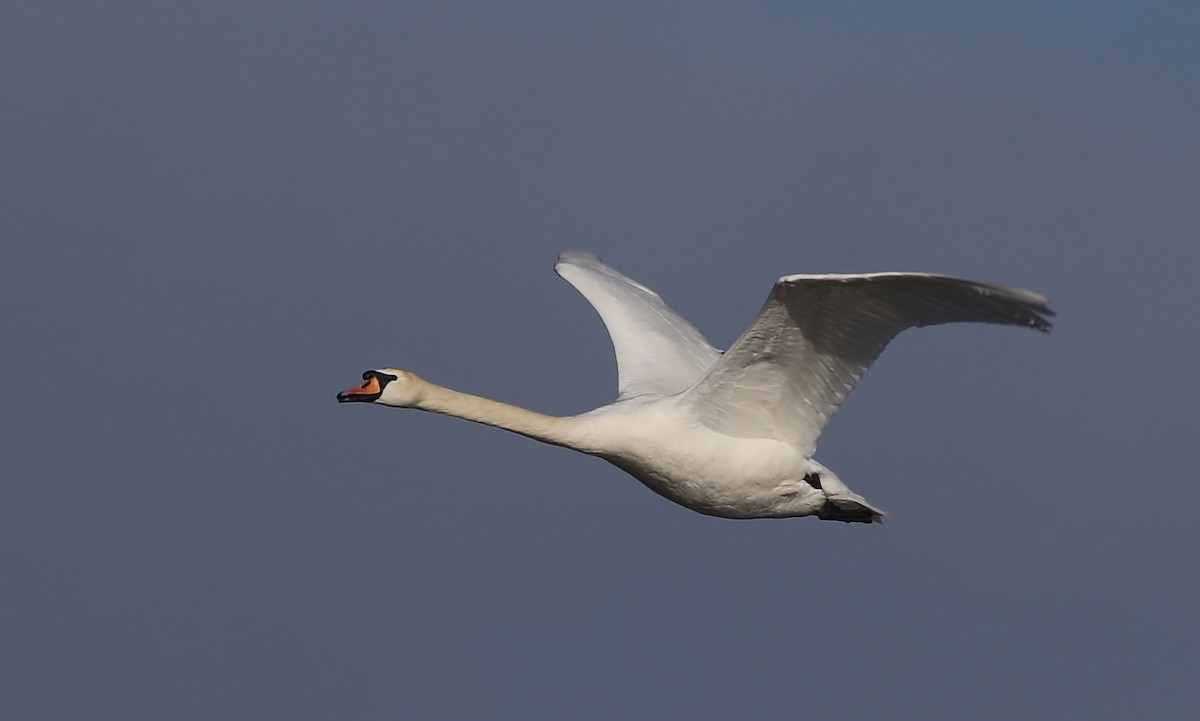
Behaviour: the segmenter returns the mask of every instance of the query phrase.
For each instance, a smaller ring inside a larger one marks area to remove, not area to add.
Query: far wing
[[[753,324],[701,380],[682,397],[706,426],[735,438],[778,438],[812,454],[821,430],[872,363],[896,335],[907,328],[955,322],[976,322],[1018,325],[1048,332],[1053,313],[1044,297],[1027,290],[930,274],[904,273],[880,273],[852,275],[796,275],[780,278]]]
[[[555,266],[556,272],[576,288],[595,308],[608,330],[615,350],[619,379],[619,398],[648,394],[674,394],[689,388],[717,361],[721,354],[710,345],[697,329],[667,306],[657,294],[606,265],[596,255],[580,252],[563,252]]]

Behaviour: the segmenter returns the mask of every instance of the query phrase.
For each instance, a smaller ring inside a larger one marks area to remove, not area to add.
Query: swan
[[[438,386],[408,371],[387,367],[364,371],[361,384],[337,394],[337,400],[430,411],[493,426],[605,459],[666,498],[701,514],[736,519],[815,516],[823,520],[872,523],[886,516],[813,458],[816,440],[829,419],[892,338],[907,328],[955,322],[979,322],[1021,326],[1048,332],[1053,314],[1044,296],[1017,288],[925,273],[812,274],[783,276],[776,282],[758,316],[727,352],[716,350],[695,327],[667,306],[658,294],[601,262],[596,254],[566,251],[558,259],[554,270],[592,304],[610,333],[618,366],[618,397],[614,403],[574,416],[556,417]]]

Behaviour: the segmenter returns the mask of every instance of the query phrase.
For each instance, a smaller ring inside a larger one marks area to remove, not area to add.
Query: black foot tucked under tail
[[[832,502],[826,501],[822,507],[817,511],[817,517],[822,520],[832,520],[850,523],[871,523],[882,522],[882,515],[874,510],[857,504],[852,507],[845,507],[836,505]]]

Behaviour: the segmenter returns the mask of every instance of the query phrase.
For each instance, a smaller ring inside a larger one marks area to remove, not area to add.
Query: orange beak
[[[338,393],[337,398],[338,402],[370,402],[376,400],[382,394],[382,389],[379,381],[377,377],[372,375],[359,385]]]

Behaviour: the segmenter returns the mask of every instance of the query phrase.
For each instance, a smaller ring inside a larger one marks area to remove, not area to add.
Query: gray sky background
[[[15,2],[0,9],[0,198],[4,392],[0,543],[0,717],[15,719],[724,719],[813,717],[912,719],[1193,718],[1200,653],[1196,460],[1200,194],[1200,13],[1191,2],[472,3]],[[589,249],[660,293],[722,347],[737,338],[779,275],[804,271],[927,270],[1011,283],[1049,294],[1061,316],[1051,336],[997,327],[945,327],[907,334],[891,346],[825,433],[818,457],[894,518],[881,526],[712,520],[671,505],[603,462],[467,423],[413,412],[336,405],[333,396],[371,366],[398,365],[450,386],[557,414],[584,411],[614,396],[616,366],[600,319],[550,268],[562,248]]]

